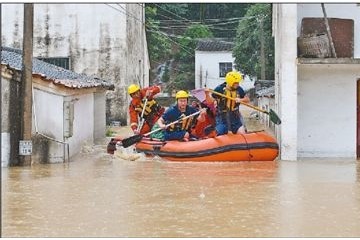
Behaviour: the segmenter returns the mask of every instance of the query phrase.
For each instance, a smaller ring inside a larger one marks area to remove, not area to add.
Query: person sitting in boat
[[[191,133],[193,135],[198,139],[214,137],[216,136],[215,125],[216,107],[216,103],[209,93],[209,91],[205,91],[205,96],[206,96],[205,100],[200,103],[200,109],[203,108],[207,108],[206,113],[204,116],[204,120],[203,122],[197,121],[194,127],[192,128]]]
[[[240,103],[243,102],[247,103],[251,101],[245,93],[242,87],[238,86],[243,79],[241,73],[236,71],[232,71],[227,73],[225,78],[225,82],[217,86],[214,90],[229,97],[227,98],[214,94],[211,95],[217,100],[216,129],[217,135],[222,135],[227,134],[229,130],[234,134],[240,133],[242,134],[246,132],[242,121],[242,117],[239,108]],[[231,99],[228,98],[235,98],[235,101]]]
[[[157,122],[160,128],[164,129],[164,141],[171,140],[179,140],[188,141],[193,137],[190,133],[191,128],[194,123],[195,119],[198,121],[204,121],[204,114],[206,114],[205,109],[200,111],[198,117],[191,117],[170,126],[166,130],[166,124],[176,121],[181,118],[197,112],[197,110],[191,106],[188,105],[189,94],[185,91],[181,90],[176,93],[176,105],[170,106],[160,118]]]
[[[131,84],[128,88],[128,92],[132,99],[129,106],[130,124],[131,129],[133,130],[134,134],[144,134],[150,131],[153,126],[164,112],[166,110],[162,107],[153,99],[156,94],[160,92],[160,87],[156,86],[146,87],[141,89],[137,84]]]
[[[200,103],[199,102],[194,100],[194,101],[191,102],[191,106],[197,110],[201,109],[200,108]]]

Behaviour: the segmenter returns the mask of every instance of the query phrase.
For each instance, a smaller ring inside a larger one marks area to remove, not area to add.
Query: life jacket
[[[191,131],[192,135],[196,136],[198,138],[202,138],[206,136],[205,129],[210,127],[214,127],[216,123],[215,122],[215,116],[209,111],[207,111],[207,113],[205,116],[205,120],[202,122],[196,122]]]
[[[173,123],[170,127],[169,125],[168,131],[180,131],[184,130],[189,131],[196,123],[196,118],[193,116],[174,124]],[[189,115],[191,114],[186,114],[188,111],[189,113],[188,106],[187,106],[185,113],[181,113],[178,109],[179,108],[175,108],[178,110],[178,115],[179,115],[178,119],[180,119]]]
[[[237,103],[233,100],[223,97],[221,98],[219,98],[218,107],[218,109],[219,113],[239,111],[239,103]],[[224,95],[229,96],[227,97],[235,98],[239,97],[237,90],[231,90],[225,87],[224,88]]]
[[[144,120],[150,125],[154,125],[155,121],[161,116],[165,109],[158,104],[153,98],[152,100],[148,100],[146,105],[145,108],[143,116]],[[142,111],[144,107],[145,101],[146,100],[142,100],[138,106],[134,106],[136,111],[138,112],[138,116],[141,117]]]

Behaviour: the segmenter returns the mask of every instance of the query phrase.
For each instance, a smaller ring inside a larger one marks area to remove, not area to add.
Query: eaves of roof
[[[200,39],[197,44],[196,51],[229,51],[231,52],[234,46],[234,43],[215,39]]]
[[[113,90],[115,85],[108,80],[101,79],[94,76],[89,76],[84,74],[80,74],[45,62],[37,59],[33,57],[33,65],[32,72],[34,76],[40,76],[42,79],[51,81],[55,84],[62,85],[69,88],[101,88],[109,90]],[[3,47],[1,53],[1,64],[6,66],[11,69],[18,71],[22,71],[22,54],[21,50]]]

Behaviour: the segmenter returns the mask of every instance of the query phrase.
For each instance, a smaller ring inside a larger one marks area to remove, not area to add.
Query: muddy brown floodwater
[[[106,144],[85,147],[80,155],[69,163],[61,164],[36,165],[29,167],[2,168],[2,237],[360,237],[360,163],[354,159],[311,159],[293,162],[277,160],[270,162],[194,163],[169,162],[156,158],[146,158],[142,155],[135,154],[129,149],[119,149],[116,155],[107,155]],[[131,162],[129,157],[135,156]]]

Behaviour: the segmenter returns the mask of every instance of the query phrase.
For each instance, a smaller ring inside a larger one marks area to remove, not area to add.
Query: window
[[[228,72],[232,71],[232,62],[225,62],[223,63],[219,63],[219,77],[225,77],[225,76]]]
[[[38,57],[37,59],[63,68],[66,69],[70,70],[70,59],[67,57],[56,57],[44,58]]]

